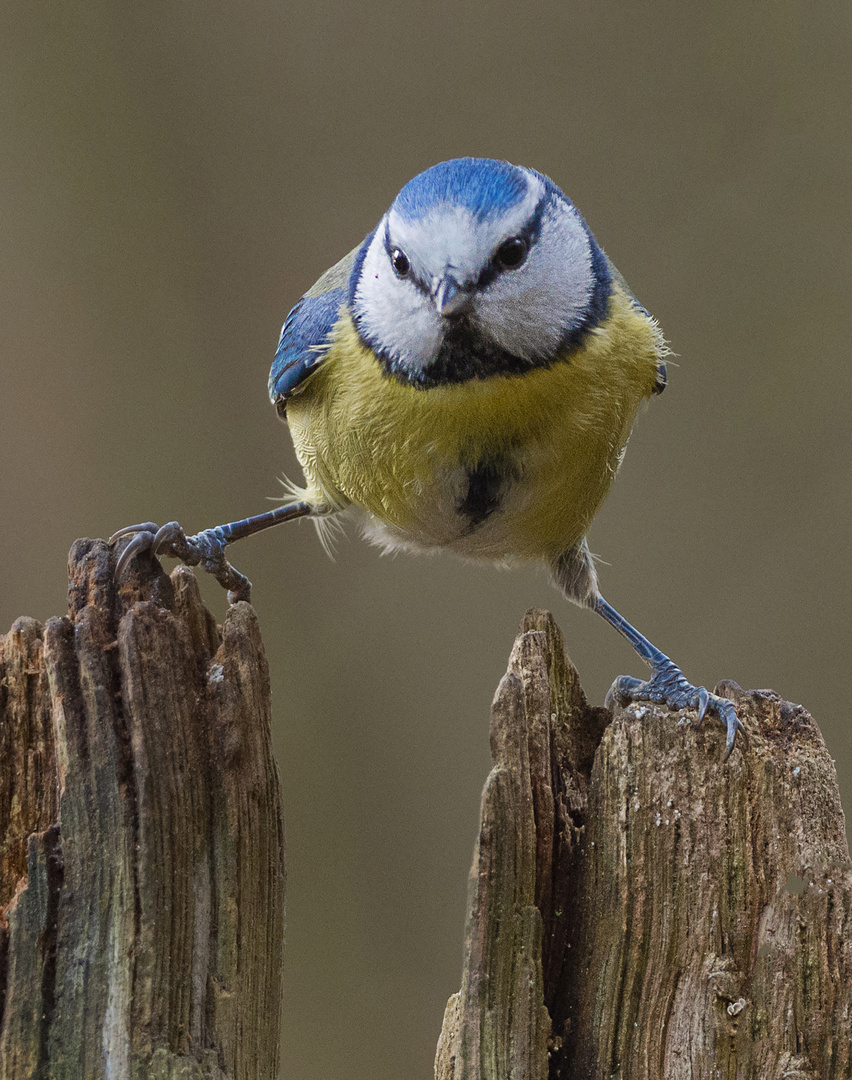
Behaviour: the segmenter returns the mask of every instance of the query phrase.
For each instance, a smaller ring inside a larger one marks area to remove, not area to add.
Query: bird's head
[[[550,361],[568,342],[600,319],[611,289],[608,265],[579,212],[556,185],[536,171],[489,159],[462,158],[435,165],[406,184],[360,251],[350,282],[350,307],[361,337],[396,375],[424,384],[521,371]]]

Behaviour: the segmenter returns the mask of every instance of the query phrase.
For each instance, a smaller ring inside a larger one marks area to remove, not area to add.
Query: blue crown
[[[476,158],[460,158],[441,163],[417,175],[403,187],[393,204],[393,209],[404,218],[411,220],[421,218],[436,206],[450,204],[466,209],[479,221],[499,216],[522,200],[527,193],[528,188],[524,170],[507,162]]]

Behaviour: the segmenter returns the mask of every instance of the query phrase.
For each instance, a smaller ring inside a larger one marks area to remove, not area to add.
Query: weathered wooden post
[[[436,1080],[848,1080],[852,1075],[852,872],[832,761],[810,715],[773,694],[722,687],[737,703],[751,740],[722,765],[720,731],[645,705],[615,714],[587,704],[550,615],[531,611],[524,621],[491,714],[492,769],[483,794],[480,830],[472,871],[462,987],[449,1001],[436,1060]],[[45,624],[19,619],[0,645],[0,1080],[273,1080],[277,1072],[283,926],[284,851],[278,779],[270,748],[268,673],[256,621],[248,604],[232,606],[220,631],[200,601],[194,576],[184,567],[167,577],[156,561],[143,559],[117,590],[113,578],[114,555],[102,541],[78,541],[71,553],[70,616]]]
[[[462,989],[449,1000],[436,1061],[436,1080],[847,1080],[852,1074],[852,873],[834,769],[817,726],[805,710],[765,691],[746,693],[732,683],[719,689],[736,700],[751,742],[720,763],[721,733],[708,722],[701,731],[656,707],[630,707],[614,716],[587,704],[554,622],[545,612],[528,613],[493,705],[491,729],[493,768],[483,793],[480,832],[472,866]]]
[[[77,541],[70,554],[70,616],[40,624],[21,618],[0,642],[0,954],[0,1077],[4,1080],[142,1080],[271,1080],[277,1076],[284,904],[284,846],[278,774],[271,754],[268,670],[255,617],[247,603],[232,606],[220,631],[200,600],[194,574],[180,566],[169,579],[154,560],[140,560],[119,590],[113,582],[114,555],[103,541]]]

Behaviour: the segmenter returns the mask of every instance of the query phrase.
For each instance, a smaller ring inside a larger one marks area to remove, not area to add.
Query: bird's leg
[[[279,507],[268,512],[186,536],[182,527],[175,521],[159,526],[152,522],[146,522],[120,529],[110,538],[110,543],[125,535],[131,535],[132,539],[123,550],[116,565],[116,577],[120,574],[134,556],[144,552],[154,555],[165,555],[179,559],[189,566],[200,565],[228,590],[229,602],[234,603],[239,600],[250,600],[251,582],[225,559],[225,548],[227,544],[282,523],[311,514],[314,509],[308,502],[300,502]]]
[[[705,687],[695,687],[687,681],[678,667],[619,614],[600,595],[594,603],[594,609],[632,644],[635,650],[652,669],[652,678],[646,682],[626,675],[616,679],[607,695],[606,704],[616,703],[623,706],[632,701],[647,701],[663,703],[674,709],[697,709],[699,724],[708,711],[715,713],[727,728],[725,759],[730,757],[738,731],[747,740],[746,732],[737,716],[733,702],[708,692]]]

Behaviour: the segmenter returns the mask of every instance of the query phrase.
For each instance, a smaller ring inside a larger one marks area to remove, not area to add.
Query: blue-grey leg
[[[116,566],[116,576],[120,575],[131,559],[140,554],[165,555],[179,559],[189,566],[200,565],[228,590],[229,602],[234,603],[240,600],[250,601],[251,582],[225,559],[225,546],[230,543],[263,530],[310,514],[314,508],[308,503],[301,502],[279,507],[271,511],[187,536],[178,522],[170,522],[162,526],[146,522],[120,529],[110,537],[110,543],[125,535],[131,535],[132,539],[123,550]]]
[[[629,641],[640,656],[652,667],[653,675],[647,682],[630,676],[618,677],[607,695],[607,705],[615,702],[623,706],[632,701],[647,701],[663,703],[674,709],[697,709],[699,724],[708,711],[715,713],[727,728],[725,760],[731,755],[738,731],[747,742],[747,734],[738,718],[733,702],[709,693],[705,687],[695,687],[687,681],[679,668],[668,657],[655,647],[599,595],[593,608]]]

